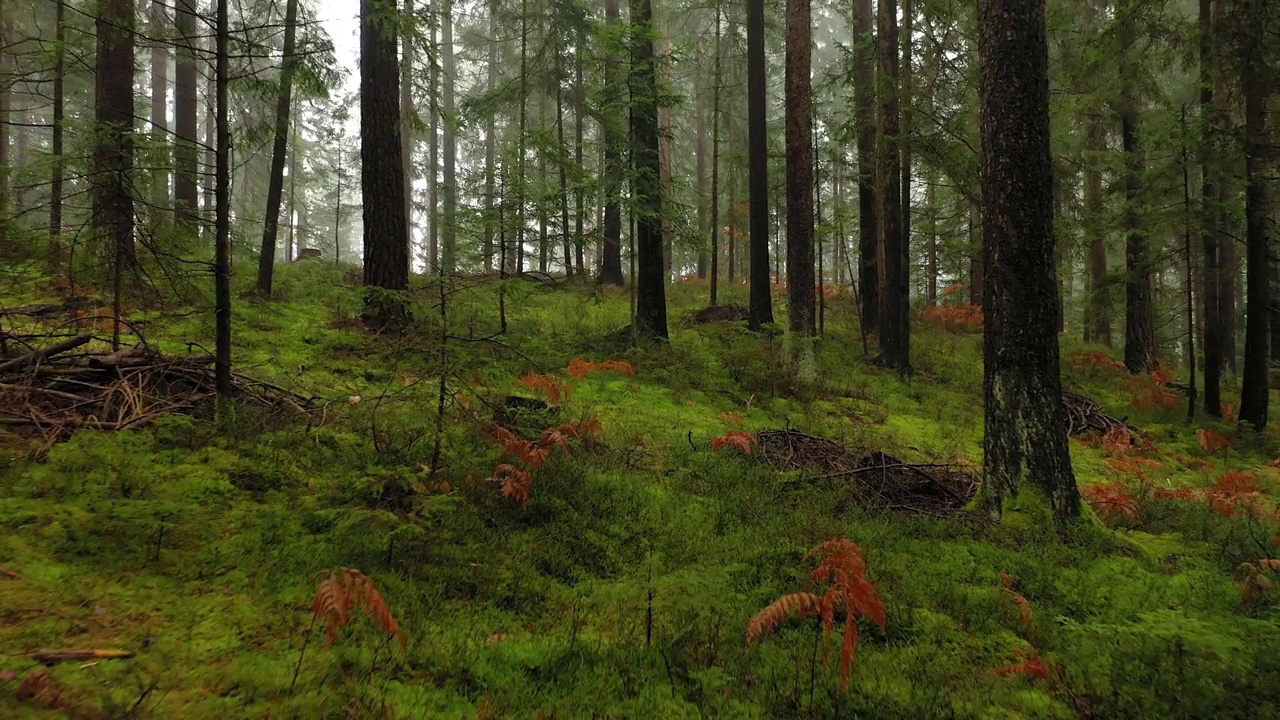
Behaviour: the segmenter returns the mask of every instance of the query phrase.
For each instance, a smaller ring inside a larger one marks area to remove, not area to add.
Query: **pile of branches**
[[[84,352],[84,347],[94,339],[88,335],[76,335],[8,359],[0,358],[0,429],[8,429],[24,436],[44,439],[46,448],[79,428],[119,430],[145,425],[168,413],[194,414],[209,406],[216,394],[212,355],[167,356],[142,343],[112,352]],[[314,400],[269,383],[233,374],[233,391],[238,401],[253,404],[270,411],[310,413]]]
[[[764,431],[757,435],[758,455],[775,470],[799,470],[820,473],[808,479],[834,484],[846,480],[855,502],[866,506],[940,516],[960,511],[977,494],[979,479],[971,468],[960,465],[911,463],[879,451],[869,450],[853,451],[831,440],[810,435],[789,428],[785,430]]]
[[[694,325],[727,322],[744,321],[748,319],[748,311],[740,305],[732,304],[724,305],[716,305],[708,307],[691,314],[683,320],[683,325],[687,327]]]
[[[1085,395],[1063,390],[1062,401],[1065,413],[1068,435],[1079,436],[1096,433],[1101,436],[1116,428],[1121,428],[1129,432],[1131,436],[1136,437],[1138,432],[1136,427],[1127,422],[1127,418],[1118,419],[1103,412],[1100,404],[1092,398]]]

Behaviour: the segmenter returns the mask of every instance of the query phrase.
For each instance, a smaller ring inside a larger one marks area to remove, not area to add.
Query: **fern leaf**
[[[843,688],[847,689],[850,680],[852,665],[856,655],[858,645],[859,635],[857,623],[853,618],[848,618],[846,623],[841,653],[840,676]]]
[[[784,595],[759,612],[749,621],[747,637],[749,645],[761,636],[772,632],[793,613],[803,616],[819,614],[822,602],[816,594],[804,592]]]

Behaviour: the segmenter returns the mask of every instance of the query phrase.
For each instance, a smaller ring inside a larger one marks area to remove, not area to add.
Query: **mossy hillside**
[[[334,399],[320,428],[238,413],[238,426],[220,435],[207,423],[174,416],[148,429],[109,434],[82,431],[37,463],[8,456],[0,480],[0,566],[23,575],[0,583],[0,645],[11,649],[2,666],[24,677],[34,665],[17,654],[30,647],[122,647],[137,651],[135,659],[50,669],[69,701],[89,713],[159,717],[458,717],[484,709],[494,717],[1079,717],[1278,717],[1273,689],[1280,681],[1280,629],[1276,604],[1242,604],[1235,565],[1257,554],[1265,522],[1219,516],[1197,504],[1154,504],[1117,532],[1096,527],[1064,540],[1043,528],[859,510],[839,484],[772,472],[732,449],[711,453],[708,441],[730,429],[793,427],[918,460],[981,460],[981,338],[918,328],[913,340],[918,373],[904,382],[864,358],[852,306],[835,300],[809,370],[792,362],[800,343],[728,324],[678,329],[674,321],[703,302],[705,288],[690,282],[673,287],[671,346],[634,351],[611,336],[627,319],[627,295],[584,285],[550,289],[508,283],[509,332],[501,342],[451,342],[449,404],[441,475],[427,472],[434,432],[439,325],[429,318],[432,287],[417,292],[421,326],[397,340],[371,337],[354,324],[361,297],[339,270],[303,262],[282,268],[275,301],[237,294],[236,356],[245,372]],[[794,621],[748,650],[746,620],[776,597],[805,587],[804,550],[834,535],[859,542],[890,614],[885,633],[865,624],[849,692],[842,692],[811,621]],[[558,418],[600,417],[604,433],[597,447],[554,452],[522,510],[484,481],[502,457],[480,422],[527,371],[559,375],[573,386]],[[1276,445],[1239,443],[1208,470],[1189,469],[1173,457],[1206,458],[1179,412],[1130,412],[1124,378],[1067,371],[1067,376],[1157,436],[1161,484],[1203,486],[1228,466],[1254,470],[1273,497],[1278,477],[1261,466]],[[375,578],[408,638],[404,650],[358,621],[329,649],[315,629],[293,682],[319,570],[355,566]],[[470,340],[495,331],[498,294],[486,286],[451,297],[449,333]],[[190,340],[210,346],[211,323],[202,313],[176,318],[155,312],[147,333],[176,353]],[[1063,670],[1060,681],[996,674],[1032,646]],[[1103,450],[1071,443],[1080,482],[1113,481]],[[628,360],[637,374],[603,372],[573,381],[562,370],[575,357]],[[1006,601],[999,573],[1008,574],[1035,614],[1029,627]],[[57,716],[0,692],[0,715]]]

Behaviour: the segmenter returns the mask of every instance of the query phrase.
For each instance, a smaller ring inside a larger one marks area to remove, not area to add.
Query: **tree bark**
[[[443,12],[441,18],[441,42],[439,51],[442,55],[443,93],[443,164],[442,181],[441,264],[445,273],[454,273],[457,265],[457,190],[455,174],[457,148],[455,126],[455,61],[453,39],[453,0],[443,0]]]
[[[293,76],[296,64],[295,50],[298,0],[288,0],[286,7],[285,33],[279,91],[277,100],[274,142],[262,241],[259,258],[257,292],[269,298],[272,292],[273,272],[283,186],[283,175],[288,149]],[[294,174],[291,167],[290,182],[294,182]],[[290,223],[292,223],[292,206],[290,212]]]
[[[867,331],[877,328],[880,311],[880,249],[877,232],[876,165],[876,129],[874,116],[876,78],[872,56],[874,45],[872,0],[857,0],[857,12],[855,22],[855,122],[857,129],[859,218],[859,283],[861,287],[862,322]]]
[[[197,86],[196,45],[197,41],[195,0],[176,0],[176,26],[179,42],[176,59],[174,100],[176,141],[174,151],[175,177],[174,181],[175,223],[194,236],[199,226],[198,97]]]
[[[361,0],[360,42],[361,174],[363,208],[364,286],[403,292],[408,286],[409,262],[404,197],[404,171],[401,162],[398,80],[399,64],[395,27],[395,0]],[[380,327],[398,320],[383,301],[369,302],[367,295],[366,317]]]
[[[711,247],[710,264],[710,305],[715,306],[718,300],[720,215],[719,211],[720,119],[722,84],[722,51],[721,32],[722,22],[720,2],[717,0],[715,20],[715,52],[713,82],[711,155],[710,240]]]
[[[229,115],[229,42],[230,30],[228,12],[229,0],[217,0],[216,23],[215,93],[216,99],[215,188],[215,384],[218,397],[222,402],[230,402],[233,393],[232,378],[231,269],[230,210],[230,151],[231,141]]]
[[[1238,417],[1241,428],[1248,424],[1256,432],[1262,433],[1268,424],[1269,404],[1270,281],[1269,224],[1271,211],[1268,185],[1272,163],[1267,155],[1270,150],[1266,122],[1270,92],[1269,63],[1266,54],[1266,0],[1244,0],[1246,33],[1241,60],[1245,108],[1246,204],[1245,209],[1247,253],[1246,262],[1247,282],[1245,342],[1241,403]]]
[[[1105,130],[1101,122],[1093,121],[1086,133],[1086,152],[1088,156],[1084,178],[1083,199],[1086,231],[1090,237],[1088,260],[1088,296],[1086,300],[1084,322],[1087,341],[1112,347],[1111,311],[1111,291],[1107,276],[1107,228],[1102,216],[1103,210],[1102,163],[1101,156],[1105,149]]]
[[[665,298],[665,289],[661,165],[656,68],[654,51],[652,6],[650,0],[631,0],[631,115],[632,155],[635,165],[637,271],[636,290],[636,305],[633,334],[637,339],[666,341],[668,335]]]
[[[752,330],[760,330],[764,325],[773,323],[769,262],[769,236],[768,157],[766,91],[766,71],[764,41],[764,0],[747,0],[747,62],[750,243],[749,301],[748,324]]]
[[[812,118],[810,78],[811,72],[811,21],[810,0],[786,0],[785,111],[787,240],[787,273],[789,324],[791,332],[803,336],[816,334],[815,312],[813,175]]]
[[[981,308],[985,302],[985,240],[983,234],[983,224],[978,203],[972,199],[968,203],[968,222],[970,253],[969,258],[970,304]]]
[[[401,131],[401,148],[402,164],[405,172],[404,197],[408,249],[411,265],[413,257],[413,164],[415,107],[413,99],[414,45],[414,36],[401,30],[401,38],[400,97],[402,126]],[[403,15],[406,20],[412,20],[414,12],[414,0],[404,0]]]
[[[1057,279],[1053,262],[1052,171],[1049,141],[1048,53],[1044,0],[984,0],[979,6],[979,36],[985,254],[987,280],[984,302],[985,469],[980,503],[998,518],[1009,500],[1018,498],[1027,485],[1041,496],[1060,525],[1080,516],[1080,499],[1069,456],[1061,396],[1058,334],[1056,330]]]
[[[600,283],[622,286],[624,282],[621,258],[621,235],[622,229],[621,204],[622,177],[624,172],[621,121],[623,110],[619,72],[619,63],[615,53],[606,48],[604,67],[604,105],[601,116],[601,129],[604,148],[604,161],[602,186],[604,195],[603,248],[600,275]],[[619,0],[605,0],[606,27],[615,33],[619,23]]]
[[[437,274],[440,263],[440,171],[440,103],[438,99],[440,90],[440,64],[438,56],[431,59],[428,75],[429,115],[427,125],[428,142],[427,185],[428,200],[427,215],[428,226],[427,231],[426,269],[429,274]],[[429,8],[434,17],[430,20],[428,45],[438,53],[437,34],[438,13],[433,12],[437,9],[433,6]]]
[[[1136,125],[1136,117],[1131,105],[1122,115],[1122,140],[1126,161],[1125,193],[1126,259],[1126,294],[1125,365],[1131,373],[1147,373],[1156,366],[1153,294],[1150,252],[1140,216],[1142,160]]]
[[[485,203],[483,227],[484,238],[483,242],[484,268],[486,273],[492,272],[494,263],[494,244],[495,226],[494,207],[496,139],[496,113],[490,113],[488,117],[485,138]],[[498,0],[488,0],[488,13],[489,41],[487,45],[487,93],[491,95],[495,92],[497,76],[497,24]]]
[[[134,200],[131,194],[134,153],[133,130],[134,21],[134,0],[99,0],[97,21],[95,115],[97,142],[94,159],[94,222],[112,262],[118,300],[122,275],[135,269],[137,261],[133,235]],[[0,138],[4,142],[7,151],[7,138]]]
[[[66,0],[56,0],[54,79],[53,90],[53,120],[51,154],[51,164],[52,168],[50,210],[50,236],[51,240],[50,255],[51,266],[57,271],[62,259],[61,237],[63,224],[64,138],[66,60],[65,43],[65,23]]]
[[[1200,46],[1200,86],[1199,105],[1202,135],[1200,160],[1202,181],[1201,192],[1201,234],[1204,265],[1201,285],[1203,289],[1203,308],[1204,410],[1211,416],[1221,418],[1221,379],[1223,356],[1219,288],[1220,259],[1218,213],[1214,205],[1218,199],[1215,143],[1217,118],[1213,100],[1214,73],[1213,66],[1213,0],[1199,0]]]
[[[879,170],[878,174],[879,204],[878,210],[882,289],[879,329],[881,353],[879,362],[903,375],[910,374],[907,276],[905,240],[903,233],[900,178],[899,136],[899,120],[900,112],[898,80],[899,45],[896,0],[880,0],[879,11],[880,127],[881,144],[878,150]]]
[[[150,115],[152,142],[167,150],[159,154],[161,167],[154,170],[150,213],[162,223],[167,214],[169,203],[168,189],[170,164],[167,151],[168,141],[168,52],[163,39],[168,35],[169,21],[166,15],[166,0],[152,0],[149,19],[152,46],[150,59],[151,73],[151,100]]]

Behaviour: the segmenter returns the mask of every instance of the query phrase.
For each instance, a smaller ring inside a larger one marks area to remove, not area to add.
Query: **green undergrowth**
[[[865,357],[851,300],[831,300],[823,341],[805,344],[779,332],[751,333],[737,323],[682,328],[680,319],[704,303],[705,285],[684,282],[672,289],[670,345],[632,350],[621,334],[630,301],[622,291],[575,284],[549,287],[511,280],[503,292],[509,331],[499,336],[499,293],[489,284],[450,296],[446,365],[441,366],[435,287],[424,281],[413,292],[414,327],[395,339],[372,336],[357,321],[363,296],[347,270],[300,262],[280,269],[275,300],[236,294],[236,362],[241,372],[322,397],[323,412],[307,424],[240,406],[229,429],[180,415],[125,433],[79,432],[34,461],[11,436],[0,459],[0,567],[19,577],[0,580],[0,717],[159,717],[868,718],[1280,717],[1280,608],[1273,593],[1243,598],[1239,563],[1275,556],[1276,521],[1257,513],[1217,514],[1204,503],[1142,500],[1139,518],[1097,515],[1066,537],[1025,523],[996,523],[967,512],[944,518],[858,508],[844,483],[773,470],[733,448],[711,451],[711,440],[729,431],[792,428],[918,462],[981,463],[981,338],[918,326],[912,340],[917,374],[903,381]],[[1134,410],[1124,377],[1073,370],[1064,361],[1064,378],[1147,431],[1148,487],[1203,489],[1229,468],[1251,471],[1270,502],[1278,495],[1277,438],[1248,439],[1219,424],[1182,423],[1181,410]],[[864,622],[847,692],[813,620],[794,620],[748,648],[746,622],[777,596],[806,589],[808,547],[840,535],[859,544],[888,611],[885,631]],[[530,372],[559,378],[570,390],[548,408],[517,419],[530,429],[599,418],[600,437],[553,450],[523,507],[486,481],[507,458],[486,429],[510,394],[542,398],[518,382]],[[310,611],[322,570],[355,567],[374,580],[404,634],[403,646],[359,616],[328,646]],[[133,659],[62,663],[48,670],[62,694],[58,709],[19,699],[18,684],[38,666],[24,655],[33,648],[126,649]],[[138,310],[150,342],[174,354],[212,347],[208,313]],[[1104,447],[1071,441],[1081,486],[1120,482],[1140,495],[1145,481],[1117,474]],[[627,361],[636,374],[607,369],[575,380],[564,370],[574,358]],[[448,388],[439,467],[432,468],[441,368]],[[1232,438],[1231,449],[1210,455],[1196,438],[1202,426]],[[1032,655],[1053,669],[1046,678],[1007,669]],[[41,286],[33,281],[4,303],[41,302]]]

